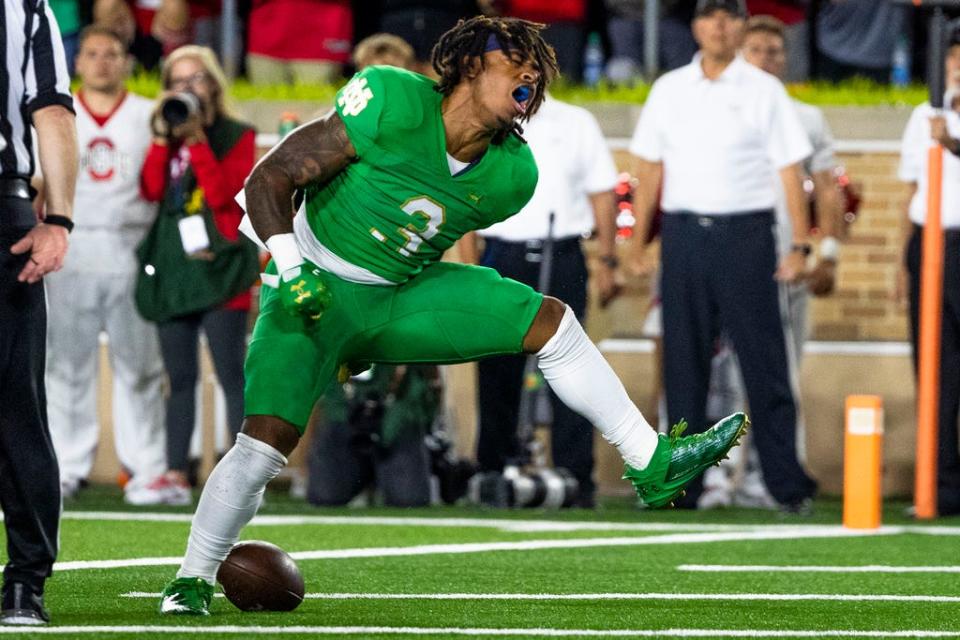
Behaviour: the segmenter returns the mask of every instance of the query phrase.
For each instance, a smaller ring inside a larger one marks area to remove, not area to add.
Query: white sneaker
[[[165,474],[157,477],[145,484],[138,483],[135,479],[128,483],[124,497],[126,503],[137,506],[169,505],[176,506],[184,506],[192,503],[192,494],[189,484]]]
[[[722,465],[718,467],[711,467],[705,472],[703,481],[704,489],[697,501],[697,509],[705,510],[729,507],[731,504],[731,483],[725,468]]]
[[[759,474],[755,473],[749,473],[744,476],[743,480],[733,493],[733,504],[739,507],[756,509],[775,510],[779,508],[779,505],[773,497],[769,493]]]

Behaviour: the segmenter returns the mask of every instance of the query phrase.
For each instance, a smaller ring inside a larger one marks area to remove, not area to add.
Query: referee
[[[57,554],[60,501],[58,467],[47,424],[44,380],[46,316],[42,277],[62,266],[68,243],[78,159],[72,99],[60,32],[45,0],[4,0],[0,49],[0,192],[0,497],[7,537],[8,561],[4,569],[0,623],[42,625],[50,619],[43,606],[43,588]],[[39,223],[32,207],[30,180],[35,170],[30,123],[36,128],[47,215]]]

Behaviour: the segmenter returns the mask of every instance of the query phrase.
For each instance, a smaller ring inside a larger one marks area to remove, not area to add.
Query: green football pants
[[[322,270],[321,276],[332,294],[332,304],[316,322],[291,315],[282,308],[276,288],[262,286],[259,314],[245,361],[245,415],[275,415],[296,426],[302,435],[313,407],[333,379],[341,364],[398,363],[461,363],[490,356],[521,353],[524,338],[542,304],[543,296],[524,284],[503,277],[489,268],[443,262],[430,265],[408,282],[397,286],[364,285],[346,281]],[[276,273],[272,262],[267,272]]]

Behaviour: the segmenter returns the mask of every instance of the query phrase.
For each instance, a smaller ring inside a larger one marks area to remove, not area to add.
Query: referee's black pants
[[[960,514],[960,444],[958,440],[958,414],[960,410],[960,230],[951,230],[944,233],[944,261],[941,336],[941,356],[939,378],[938,437],[938,510],[941,515]],[[906,260],[910,283],[910,323],[915,369],[917,364],[920,297],[920,275],[922,260],[922,227],[915,226],[907,245]]]
[[[750,407],[753,434],[766,484],[772,496],[781,504],[795,504],[814,494],[815,484],[799,463],[796,442],[797,408],[788,363],[779,285],[774,279],[777,264],[773,211],[762,211],[723,216],[708,216],[682,212],[666,213],[662,224],[662,291],[664,382],[669,422],[673,425],[685,418],[689,424],[688,433],[703,432],[708,426],[705,413],[712,359],[717,338],[724,330],[731,340],[738,357]],[[702,478],[688,484],[687,495],[677,506],[693,507],[703,490]]]
[[[18,282],[17,277],[27,261],[30,253],[13,256],[8,249],[30,229],[10,222],[34,219],[30,201],[5,196],[0,201],[0,500],[7,537],[8,562],[4,570],[4,582],[20,581],[40,590],[49,575],[58,550],[60,500],[59,470],[47,423],[44,377],[45,364],[46,309],[43,283],[28,284]]]
[[[486,358],[478,363],[479,391],[479,426],[477,456],[480,469],[486,471],[501,471],[507,461],[517,457],[520,452],[517,431],[522,376],[526,355]],[[553,419],[551,434],[551,448],[554,465],[568,470],[578,480],[580,500],[585,506],[591,504],[595,488],[593,478],[593,428],[585,418],[570,409],[550,391]],[[549,294],[568,304],[579,320],[583,322],[587,304],[587,270],[579,238],[555,240]],[[491,238],[487,240],[481,264],[494,269],[504,276],[537,288],[542,256],[536,242],[508,242]]]

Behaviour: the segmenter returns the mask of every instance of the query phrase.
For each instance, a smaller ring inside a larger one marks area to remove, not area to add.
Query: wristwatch
[[[806,243],[795,243],[791,245],[790,250],[791,252],[800,253],[805,257],[809,256],[812,252],[812,244],[804,242]]]
[[[69,217],[56,214],[47,214],[43,220],[44,224],[59,226],[65,228],[69,234],[74,228],[74,222]]]

